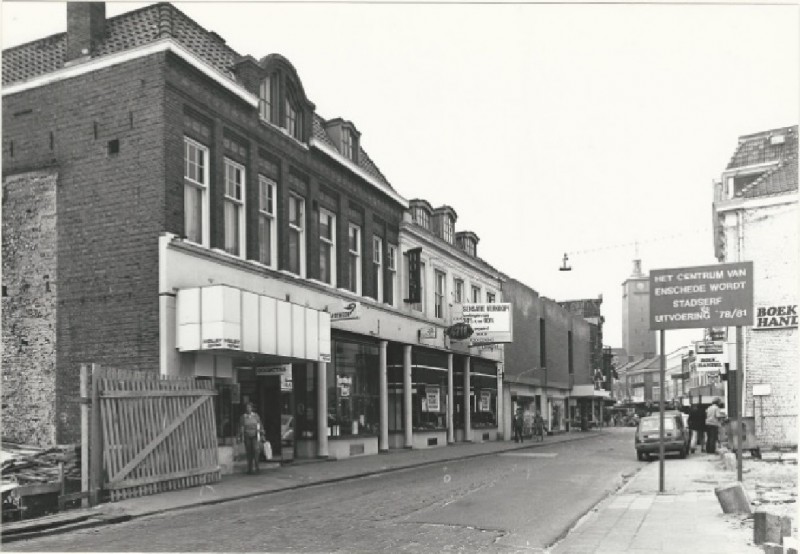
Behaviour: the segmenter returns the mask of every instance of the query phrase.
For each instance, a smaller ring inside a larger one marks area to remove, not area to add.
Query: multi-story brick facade
[[[800,359],[798,352],[797,306],[798,260],[798,182],[797,178],[798,126],[792,126],[742,136],[730,162],[722,174],[722,180],[714,184],[715,253],[721,262],[752,261],[754,273],[754,326],[745,328],[742,347],[744,352],[744,416],[755,417],[756,438],[765,446],[797,446],[798,374]],[[729,328],[729,358],[735,368],[735,333]]]

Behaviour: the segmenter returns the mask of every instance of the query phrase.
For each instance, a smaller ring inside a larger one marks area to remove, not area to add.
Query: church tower
[[[656,333],[649,329],[649,276],[642,273],[640,259],[635,259],[633,265],[633,272],[622,284],[622,345],[628,356],[638,357],[643,356],[649,357],[656,355]]]

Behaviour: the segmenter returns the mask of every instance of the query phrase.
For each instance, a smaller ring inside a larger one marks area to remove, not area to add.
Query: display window
[[[412,429],[416,431],[425,431],[446,430],[446,416],[449,399],[447,393],[447,353],[414,347],[412,351],[411,379],[412,383]],[[404,427],[403,378],[403,368],[402,345],[388,348],[389,430],[396,432],[402,431]]]
[[[470,372],[470,382],[469,405],[472,429],[497,427],[497,400],[498,396],[496,364],[472,358]],[[454,428],[464,428],[463,413],[466,408],[463,384],[464,374],[462,361],[458,360],[454,374],[454,393],[457,399],[454,405]]]
[[[332,343],[333,357],[327,368],[328,418],[329,433],[331,437],[369,435],[378,435],[380,419],[379,400],[379,349],[377,344],[347,340],[334,339]]]

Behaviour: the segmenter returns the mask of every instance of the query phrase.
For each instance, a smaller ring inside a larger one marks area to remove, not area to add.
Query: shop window
[[[447,359],[445,354],[415,347],[413,354],[411,371],[412,391],[412,430],[419,431],[445,430],[447,407],[449,400],[447,393]],[[401,348],[390,347],[388,354],[389,424],[389,431],[402,432],[404,428],[403,380],[403,354]]]
[[[377,435],[379,431],[379,347],[374,344],[334,340],[332,345],[334,354],[327,368],[328,412],[328,426],[331,437],[343,436]]]
[[[315,440],[317,436],[316,406],[317,402],[316,388],[315,365],[303,363],[294,363],[292,367],[292,376],[294,391],[295,437],[305,440]]]

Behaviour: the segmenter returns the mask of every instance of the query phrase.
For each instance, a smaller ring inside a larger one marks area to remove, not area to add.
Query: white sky
[[[711,230],[712,179],[718,178],[732,155],[740,135],[798,123],[799,13],[797,5],[541,4],[375,4],[176,2],[177,6],[204,27],[221,35],[237,52],[259,58],[274,52],[284,54],[295,66],[321,117],[350,119],[362,133],[362,145],[401,195],[450,205],[458,212],[457,230],[472,230],[480,236],[479,255],[501,270],[555,300],[603,296],[605,344],[621,346],[621,283],[631,272],[636,240],[644,270],[715,263]],[[2,43],[4,48],[66,30],[66,7],[58,2],[2,2]],[[698,336],[698,331],[668,331],[667,352]],[[113,2],[106,9],[110,17],[145,4]],[[564,251],[570,253],[571,272],[558,271]]]

